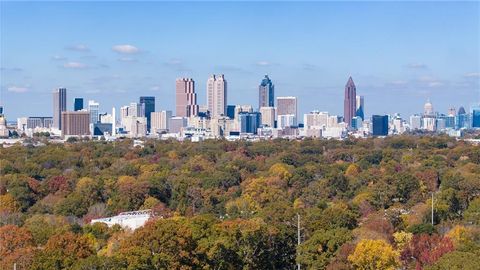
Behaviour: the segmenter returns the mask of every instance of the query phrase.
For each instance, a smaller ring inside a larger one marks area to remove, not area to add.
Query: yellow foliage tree
[[[471,230],[461,225],[457,225],[451,229],[446,235],[448,237],[452,240],[455,246],[456,247],[457,247],[469,241],[471,237]]]
[[[393,249],[393,247],[384,240],[374,240],[366,239],[359,242],[356,247],[353,253],[348,258],[348,259],[356,269],[363,270],[393,270],[397,268],[400,264],[399,259],[399,253]]]
[[[293,167],[283,163],[276,163],[270,167],[269,172],[272,176],[277,176],[281,178],[282,179],[288,179],[292,177],[292,173]]]
[[[12,195],[7,193],[8,194],[2,195],[0,195],[0,212],[6,211],[7,212],[16,212],[19,208],[18,203],[17,203]]]
[[[414,234],[407,232],[404,231],[394,232],[393,237],[395,242],[398,250],[403,250],[403,249],[411,240]]]
[[[345,173],[346,176],[349,176],[354,177],[358,175],[361,171],[360,167],[356,164],[353,163],[349,165]]]

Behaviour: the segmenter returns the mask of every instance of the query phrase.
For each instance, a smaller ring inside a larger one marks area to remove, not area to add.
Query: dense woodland
[[[296,141],[278,140],[256,142],[211,140],[198,143],[169,141],[147,141],[144,148],[133,148],[131,140],[112,142],[87,141],[39,146],[16,146],[0,149],[0,269],[28,269],[295,269],[297,263],[306,269],[480,269],[480,147],[444,136],[396,136],[383,139],[311,140]],[[132,232],[116,226],[109,228],[104,224],[88,224],[91,219],[139,209],[153,209],[157,216],[143,227]],[[297,214],[300,218],[301,245],[297,247]],[[432,192],[434,196],[433,227],[431,223]]]

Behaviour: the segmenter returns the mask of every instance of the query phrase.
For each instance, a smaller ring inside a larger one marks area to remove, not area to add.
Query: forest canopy
[[[480,147],[444,136],[395,136],[384,138],[333,140],[273,140],[254,142],[241,141],[209,140],[197,143],[153,140],[145,142],[144,147],[134,147],[131,139],[113,142],[97,141],[82,141],[59,144],[48,143],[39,147],[17,145],[0,149],[0,269],[19,269],[294,269],[297,263],[306,269],[478,269],[474,262],[480,255]],[[156,216],[144,226],[134,231],[101,223],[89,224],[92,219],[143,209],[152,209]],[[297,245],[299,231],[301,244]]]

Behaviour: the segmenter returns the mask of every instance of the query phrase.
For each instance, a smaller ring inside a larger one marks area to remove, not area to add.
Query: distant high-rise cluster
[[[22,117],[17,119],[17,130],[30,136],[35,132],[50,132],[54,135],[60,135],[65,138],[71,136],[105,136],[109,138],[125,137],[138,138],[148,136],[168,138],[199,140],[206,138],[228,137],[233,138],[276,138],[280,137],[297,138],[309,137],[316,138],[343,138],[351,135],[356,137],[375,136],[384,136],[409,132],[443,132],[453,136],[462,136],[464,129],[480,128],[480,104],[470,106],[468,111],[462,106],[457,111],[454,107],[448,108],[446,115],[436,112],[429,98],[424,105],[422,113],[410,116],[408,122],[398,114],[374,114],[368,119],[365,109],[365,97],[357,94],[357,89],[352,77],[348,78],[344,91],[343,115],[330,114],[329,112],[314,110],[299,117],[298,99],[294,96],[275,96],[275,85],[267,74],[261,79],[258,88],[258,108],[248,104],[227,104],[227,82],[225,75],[211,75],[206,81],[206,102],[199,105],[194,78],[178,78],[175,82],[175,111],[163,110],[156,111],[155,96],[140,96],[138,101],[120,107],[118,120],[115,106],[110,113],[101,111],[100,103],[91,99],[84,105],[84,97],[76,97],[71,111],[67,111],[67,88],[58,88],[53,91],[53,117],[47,116]],[[0,125],[0,137],[10,134],[5,126]],[[0,113],[2,123],[6,123],[4,115]]]

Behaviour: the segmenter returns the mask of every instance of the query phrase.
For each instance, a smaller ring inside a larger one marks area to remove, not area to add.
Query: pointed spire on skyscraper
[[[350,76],[345,86],[344,103],[344,122],[348,125],[346,126],[350,127],[352,123],[351,124],[352,119],[356,114],[356,87],[351,76]]]

